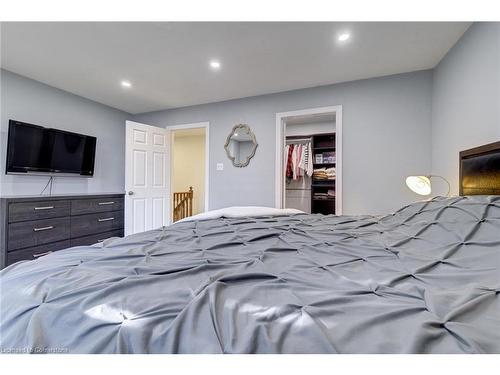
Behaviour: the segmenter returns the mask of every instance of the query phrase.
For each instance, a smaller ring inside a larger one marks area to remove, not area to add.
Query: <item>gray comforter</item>
[[[106,244],[104,248],[79,247],[57,252],[34,261],[18,263],[1,271],[1,348],[3,352],[136,353],[500,353],[500,196],[440,199],[413,204],[385,217],[341,217],[303,214],[288,216],[211,220],[179,223],[166,228],[131,236]]]

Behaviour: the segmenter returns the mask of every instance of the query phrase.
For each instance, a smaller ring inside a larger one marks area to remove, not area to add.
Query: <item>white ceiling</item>
[[[110,22],[98,23],[17,23],[2,23],[1,44],[1,64],[3,68],[70,92],[131,113],[137,113],[212,102],[386,75],[433,68],[466,30],[470,23],[351,23],[322,22],[250,23],[141,23],[137,22],[117,23]],[[351,37],[344,45],[338,42],[335,36],[344,31],[351,32]],[[209,59],[219,59],[222,65],[220,71],[213,71],[208,67]],[[134,85],[129,90],[120,87],[120,80],[128,80]]]

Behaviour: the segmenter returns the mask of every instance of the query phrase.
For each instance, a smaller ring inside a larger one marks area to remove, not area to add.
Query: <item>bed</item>
[[[50,353],[500,353],[500,196],[482,194],[500,186],[496,182],[500,174],[500,144],[493,148],[461,155],[461,189],[474,188],[473,195],[433,199],[408,205],[393,213],[383,216],[327,216],[275,210],[251,213],[238,209],[236,214],[222,211],[180,222],[168,227],[106,242],[101,246],[71,248],[30,261],[17,263],[0,272],[1,291],[0,348],[3,353],[31,352]]]

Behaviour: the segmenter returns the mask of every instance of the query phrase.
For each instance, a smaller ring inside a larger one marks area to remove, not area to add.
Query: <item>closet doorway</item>
[[[342,106],[331,106],[280,113],[276,113],[276,183],[276,208],[295,208],[310,213],[335,214],[342,215]]]
[[[171,136],[170,159],[170,171],[171,195],[170,199],[172,208],[172,213],[171,222],[175,222],[186,217],[198,214],[208,210],[208,184],[209,132],[209,122],[198,123],[170,126],[165,127],[170,131]]]

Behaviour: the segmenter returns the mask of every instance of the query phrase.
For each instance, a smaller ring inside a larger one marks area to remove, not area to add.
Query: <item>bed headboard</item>
[[[500,142],[496,142],[490,144],[466,150],[460,152],[459,183],[459,195],[500,195]]]

